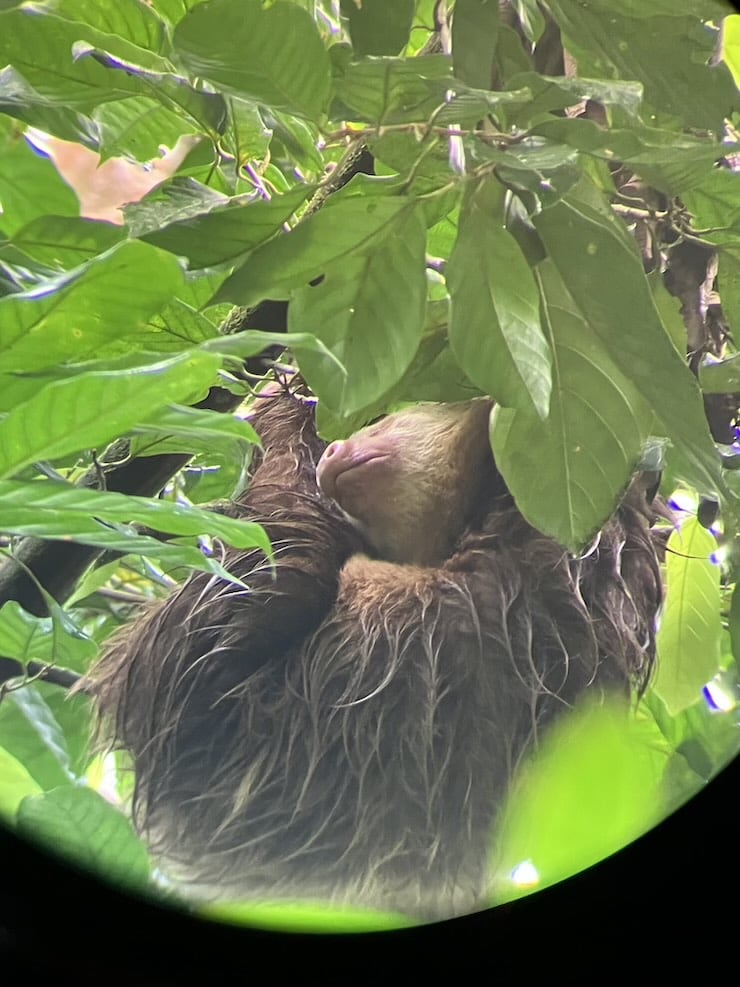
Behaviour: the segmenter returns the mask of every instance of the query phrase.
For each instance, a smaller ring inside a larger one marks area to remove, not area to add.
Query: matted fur
[[[256,419],[266,452],[236,510],[263,522],[276,550],[276,575],[259,552],[227,552],[225,563],[249,585],[247,590],[201,573],[116,636],[86,685],[96,695],[114,744],[132,751],[136,772],[134,819],[164,871],[189,891],[210,897],[269,900],[319,898],[434,916],[465,912],[486,901],[487,859],[496,814],[517,764],[544,725],[590,687],[640,688],[655,656],[654,625],[661,598],[659,569],[648,526],[645,498],[635,486],[586,554],[576,559],[528,525],[517,511],[493,465],[467,473],[461,460],[454,478],[477,509],[446,560],[435,566],[405,565],[367,557],[351,523],[316,487],[315,470],[324,445],[315,433],[312,407],[287,394],[266,400]]]

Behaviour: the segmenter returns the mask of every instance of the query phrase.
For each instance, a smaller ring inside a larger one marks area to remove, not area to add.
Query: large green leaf
[[[451,254],[446,274],[451,300],[449,339],[457,361],[474,383],[504,406],[535,410],[542,419],[547,416],[550,398],[550,351],[540,324],[538,291],[532,273],[514,237],[505,229],[503,215],[505,190],[494,178],[481,180],[466,198],[460,220],[458,236]]]
[[[534,526],[550,535],[573,551],[578,551],[611,514],[636,465],[653,416],[627,375],[618,370],[600,339],[584,321],[564,291],[555,272],[543,264],[541,286],[544,321],[552,350],[552,391],[549,416],[544,422],[531,410],[496,409],[493,420],[492,441],[496,461],[522,513]]]
[[[740,393],[740,353],[723,360],[703,365],[700,369],[700,380],[704,394]]]
[[[216,354],[201,352],[186,353],[157,363],[131,370],[89,372],[49,384],[27,401],[15,407],[0,423],[0,477],[8,477],[35,461],[59,457],[88,448],[101,446],[124,433],[163,405],[186,402],[202,394],[213,383],[221,361]]]
[[[347,18],[349,30],[354,50],[361,55],[396,55],[408,42],[415,6],[414,0],[374,0],[359,4],[354,0],[341,0],[341,13]]]
[[[32,88],[22,75],[11,66],[6,66],[0,73],[0,112],[38,129],[45,133],[89,146],[95,143],[90,122],[87,118],[73,109],[63,105],[50,104]],[[45,204],[42,198],[36,205],[40,208]],[[46,163],[54,170],[50,161]],[[73,194],[69,188],[68,193]]]
[[[140,51],[133,52],[134,59],[109,54],[107,48],[80,42],[75,46],[77,60],[91,61],[111,71],[114,78],[122,76],[137,82],[135,94],[152,97],[168,109],[174,110],[192,121],[196,130],[203,130],[212,135],[222,130],[226,120],[227,106],[224,95],[191,85],[184,77],[169,72],[169,63],[156,62],[153,68],[145,68],[137,61]],[[96,116],[101,114],[101,108],[96,106]]]
[[[616,158],[631,166],[638,175],[658,189],[670,195],[687,192],[706,183],[715,172],[715,165],[728,151],[719,141],[633,123],[629,128],[606,129],[585,118],[549,117],[533,126],[531,133],[546,137],[611,162]],[[586,83],[591,80],[576,80]],[[582,88],[588,92],[588,85]]]
[[[16,601],[10,600],[0,608],[0,654],[23,662],[34,661],[59,664],[77,671],[85,670],[98,649],[93,640],[76,628],[68,616],[64,623],[51,617],[38,617],[25,611]]]
[[[413,58],[371,57],[361,59],[346,66],[335,83],[338,99],[367,122],[392,124],[407,121],[424,121],[445,102],[446,95],[453,83],[451,59],[445,55],[427,55]]]
[[[345,197],[335,202],[329,201],[325,207],[300,223],[288,234],[275,238],[254,251],[242,266],[223,284],[213,301],[229,301],[246,306],[254,305],[265,298],[286,298],[292,289],[304,286],[321,274],[333,263],[344,262],[354,255],[367,253],[389,234],[402,212],[413,210],[414,202],[403,197],[383,197],[370,195]]]
[[[43,789],[70,784],[76,777],[64,732],[53,711],[37,685],[31,684],[8,692],[0,706],[0,745],[21,763]]]
[[[121,555],[141,555],[158,563],[160,567],[177,578],[182,578],[190,569],[213,574],[226,581],[244,585],[234,576],[214,557],[206,554],[199,548],[177,542],[163,542],[154,537],[139,534],[132,528],[120,525],[115,527],[92,518],[76,516],[55,526],[48,524],[42,532],[39,525],[32,522],[15,525],[13,530],[19,534],[41,535],[45,539],[83,544]]]
[[[723,26],[723,57],[734,78],[736,85],[740,86],[740,16],[736,15],[731,15],[725,18]]]
[[[582,74],[611,79],[636,79],[644,84],[646,99],[657,112],[678,117],[686,126],[721,133],[723,121],[738,107],[738,95],[729,72],[723,64],[712,66],[715,39],[702,25],[699,14],[675,3],[670,13],[657,12],[652,4],[643,4],[643,13],[656,14],[641,20],[609,0],[598,0],[585,6],[559,0],[552,0],[549,6],[564,34],[564,45],[574,56]],[[684,16],[676,16],[676,9]]]
[[[576,105],[583,100],[589,99],[610,106],[619,106],[632,117],[639,109],[642,99],[643,89],[640,83],[628,80],[605,80],[578,76],[566,77],[542,75],[531,71],[526,71],[513,76],[507,81],[508,88],[527,88],[531,94],[531,100],[523,106],[516,120],[532,120],[554,110],[560,110]],[[546,118],[546,123],[571,122],[569,118]],[[599,128],[605,140],[609,140],[610,132]]]
[[[740,235],[740,208],[739,179],[736,172],[723,168],[714,170],[697,186],[683,196],[685,206],[693,216],[692,226],[702,238],[718,245],[728,244],[737,246]]]
[[[502,183],[518,192],[524,190],[530,193],[534,201],[546,205],[560,198],[570,190],[581,177],[582,171],[577,152],[566,145],[543,141],[537,138],[528,138],[504,151],[486,149],[484,153],[486,157],[490,156],[496,163],[496,176]]]
[[[81,41],[98,41],[103,49],[109,37],[81,23],[67,20],[38,5],[25,5],[16,9],[0,13],[0,64],[12,65],[49,105],[73,107],[82,110],[91,110],[104,101],[117,99],[142,92],[142,86],[136,75],[120,72],[114,74],[93,58],[74,59],[74,46]]]
[[[0,199],[2,203],[0,226],[5,236],[10,237],[27,224],[41,216],[51,213],[67,217],[76,217],[79,213],[79,205],[76,195],[61,178],[50,159],[38,153],[16,127],[11,127],[10,122],[0,117]]]
[[[173,40],[176,53],[192,74],[208,80],[223,89],[274,107],[309,117],[318,117],[325,108],[330,89],[330,72],[329,59],[315,23],[308,13],[293,4],[278,2],[266,9],[258,0],[210,0],[193,8],[177,25]]]
[[[7,531],[60,537],[66,526],[72,535],[79,523],[86,527],[96,520],[127,524],[133,521],[173,535],[208,535],[221,539],[237,548],[245,549],[257,547],[269,555],[271,544],[260,525],[158,498],[148,498],[91,490],[51,481],[24,483],[16,481],[0,481],[1,525]]]
[[[99,254],[108,250],[125,237],[125,232],[121,227],[105,222],[94,221],[76,216],[43,215],[35,218],[16,232],[11,239],[13,246],[35,261],[56,269],[68,271],[91,260]]]
[[[319,354],[303,352],[300,362],[301,369],[321,401],[338,414],[347,415],[365,407],[383,395],[404,374],[417,350],[424,325],[427,285],[424,266],[426,233],[419,211],[403,215],[388,227],[388,236],[376,244],[374,250],[331,267],[320,284],[303,288],[297,292],[289,308],[289,325],[312,331],[341,362],[343,369]]]
[[[713,491],[724,489],[719,469],[719,459],[710,436],[697,383],[666,333],[657,310],[634,243],[623,225],[603,208],[583,181],[577,195],[573,192],[544,211],[533,221],[582,319],[598,337],[614,363],[639,392],[659,419],[661,431],[680,447],[691,470],[690,481],[702,489]]]
[[[71,272],[26,292],[0,299],[0,359],[4,372],[40,370],[58,362],[80,360],[93,354],[97,355],[103,347],[134,331],[173,296],[184,279],[179,264],[173,256],[143,243],[128,240]]]
[[[130,887],[144,888],[149,882],[150,865],[147,850],[135,835],[129,820],[94,790],[79,786],[68,786],[37,795],[27,797],[20,805],[17,815],[18,830],[23,835],[46,844],[52,849],[95,871],[97,875]]]
[[[720,567],[710,559],[717,547],[716,538],[692,517],[676,531],[672,533],[667,543],[666,566],[667,598],[658,633],[658,667],[653,689],[665,703],[670,713],[674,715],[689,707],[700,698],[702,689],[719,667],[721,627],[720,606]]]
[[[446,125],[474,124],[491,113],[495,113],[498,105],[525,104],[530,96],[528,90],[494,91],[470,88],[452,76],[450,59],[444,55],[430,55],[413,58],[365,58],[337,69],[336,89],[339,111],[380,126],[389,124],[434,122],[437,126]]]
[[[496,902],[516,898],[536,888],[543,888],[590,866],[623,847],[659,821],[662,811],[660,780],[667,758],[664,750],[656,750],[653,736],[644,737],[642,727],[634,722],[619,703],[607,705],[586,705],[560,720],[544,738],[540,749],[523,769],[508,798],[498,838],[494,862],[493,889]]]
[[[498,0],[456,0],[452,25],[452,53],[455,76],[468,85],[485,90],[493,87],[494,64],[500,21]]]
[[[181,136],[193,133],[195,127],[191,121],[167,108],[147,95],[103,104],[95,114],[100,132],[100,145],[101,161],[113,156],[121,156],[141,162],[153,161],[160,158],[162,146],[173,148]]]
[[[253,446],[260,443],[259,437],[249,422],[236,416],[224,414],[208,410],[176,405],[171,405],[160,409],[147,420],[139,421],[132,433],[138,437],[132,444],[131,455],[155,455],[165,451],[183,453],[205,452],[246,465],[250,457]]]
[[[191,269],[204,268],[235,261],[275,235],[311,193],[311,185],[299,185],[283,195],[274,196],[271,200],[245,201],[238,199],[222,207],[217,206],[200,215],[175,220],[150,232],[143,233],[142,238],[158,247],[187,257]]]
[[[41,788],[21,762],[1,747],[0,748],[0,817],[9,820],[13,819],[20,803],[27,795],[41,794]]]
[[[146,332],[142,334],[139,340],[140,346],[152,354],[179,353],[219,337],[219,327],[207,317],[177,297],[169,303],[155,316],[149,322]],[[134,351],[132,359],[138,354]]]
[[[724,249],[720,252],[719,259],[718,277],[721,290],[722,312],[730,327],[734,339],[740,339],[740,236],[736,239],[734,247]]]
[[[165,40],[164,25],[153,8],[136,0],[98,0],[92,5],[86,0],[56,0],[54,11],[70,21],[77,21],[108,35],[123,39],[142,49],[154,51],[160,51]]]

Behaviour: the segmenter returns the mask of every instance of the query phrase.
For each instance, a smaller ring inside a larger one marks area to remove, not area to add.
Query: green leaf
[[[544,319],[552,350],[552,391],[549,417],[543,422],[533,412],[497,408],[493,415],[492,442],[496,461],[518,506],[530,523],[576,553],[613,512],[636,464],[653,417],[628,376],[618,369],[600,340],[567,297],[554,271],[542,264],[542,303]]]
[[[505,151],[484,152],[486,156],[496,161],[496,175],[500,182],[515,190],[525,190],[532,193],[544,207],[565,195],[581,177],[582,172],[577,153],[568,146],[535,139],[525,140]]]
[[[646,101],[658,112],[679,118],[685,126],[721,134],[724,118],[729,117],[738,106],[738,95],[729,72],[723,64],[712,65],[715,39],[702,23],[699,14],[674,4],[671,13],[659,13],[652,4],[643,7],[644,21],[608,0],[599,0],[586,6],[552,0],[550,8],[564,35],[564,46],[575,58],[582,74],[601,78],[638,80],[644,84]],[[675,10],[680,10],[684,16],[677,16]]]
[[[200,906],[200,913],[207,918],[223,922],[273,930],[279,932],[306,933],[361,933],[409,927],[414,924],[408,917],[399,913],[383,912],[359,908],[349,908],[321,903],[296,901],[291,903],[279,902],[242,903],[232,902],[222,902],[206,903]]]
[[[332,202],[297,225],[290,233],[276,238],[257,248],[237,271],[226,280],[214,298],[214,302],[229,301],[245,306],[255,305],[264,298],[286,298],[292,289],[304,286],[321,274],[333,263],[343,263],[354,255],[367,253],[386,237],[401,213],[413,208],[413,201],[402,197],[350,196]]]
[[[22,764],[0,746],[0,801],[0,816],[11,821],[15,816],[20,802],[28,795],[35,795],[41,793],[42,789]]]
[[[184,350],[191,349],[219,336],[218,326],[205,316],[177,297],[148,322],[147,332],[140,337],[140,345],[153,354],[180,353]],[[212,294],[212,288],[207,294]]]
[[[56,0],[54,11],[68,20],[79,22],[105,34],[123,39],[139,48],[156,52],[160,51],[165,40],[164,25],[153,8],[136,0],[98,0],[92,5],[86,0]]]
[[[558,141],[607,161],[613,161],[615,157],[629,165],[646,181],[668,195],[685,192],[704,183],[713,172],[716,162],[727,153],[727,148],[718,142],[673,131],[635,125],[628,128],[607,130],[590,120],[575,118],[548,118],[532,128],[532,133]]]
[[[576,306],[579,315],[598,337],[614,363],[632,383],[658,417],[661,430],[683,450],[692,474],[690,479],[698,488],[712,492],[725,489],[719,468],[719,459],[709,432],[698,386],[664,329],[658,313],[634,243],[618,220],[601,208],[600,199],[587,200],[590,186],[582,182],[577,196],[574,192],[545,210],[533,221]]]
[[[58,664],[76,671],[85,670],[98,649],[94,641],[73,624],[68,614],[64,623],[49,617],[38,617],[25,611],[17,601],[10,600],[0,608],[0,653],[5,657],[13,658],[24,663],[34,660],[47,664]]]
[[[736,583],[732,593],[732,597],[728,622],[728,629],[730,638],[732,654],[736,662],[740,659],[740,593],[739,584]]]
[[[513,5],[517,13],[517,17],[526,36],[529,41],[534,44],[539,41],[545,30],[546,24],[537,0],[514,0]]]
[[[709,394],[735,393],[740,392],[740,353],[718,362],[704,364],[700,369],[699,379],[704,393]]]
[[[719,252],[718,282],[721,290],[722,311],[732,331],[734,339],[740,339],[740,241],[732,248],[725,248]]]
[[[173,223],[185,223],[189,220],[197,218],[217,208],[227,206],[233,200],[227,195],[190,177],[176,176],[165,185],[152,190],[143,201],[123,207],[129,233],[132,237],[141,238]]]
[[[514,89],[527,88],[531,94],[531,101],[523,107],[518,119],[534,120],[544,114],[574,106],[584,100],[592,100],[608,106],[619,106],[632,118],[638,113],[642,101],[643,89],[641,83],[628,80],[606,80],[595,78],[547,76],[530,71],[514,74],[507,82],[507,87]],[[574,122],[570,119],[545,118],[544,125]],[[611,136],[611,131],[605,131],[593,124],[607,142]]]
[[[9,237],[40,216],[50,213],[68,217],[78,217],[79,205],[76,195],[61,178],[49,158],[40,154],[26,138],[15,129],[11,131],[0,117],[0,198],[3,207],[0,222],[3,233]],[[3,17],[0,13],[0,26]]]
[[[311,185],[299,185],[283,195],[278,195],[267,201],[261,199],[249,201],[240,196],[223,205],[215,204],[200,215],[174,219],[165,225],[139,235],[146,241],[164,250],[187,257],[191,269],[205,268],[234,262],[278,233],[283,225],[304,202],[313,189]],[[139,223],[144,214],[139,212]]]
[[[194,124],[156,102],[152,97],[140,96],[103,104],[95,114],[100,130],[100,147],[101,161],[114,156],[121,156],[141,162],[149,162],[160,158],[162,145],[173,148],[181,136],[194,133]]]
[[[687,191],[683,197],[685,206],[693,216],[693,229],[700,233],[702,238],[718,245],[728,245],[737,247],[740,236],[740,196],[738,192],[738,174],[723,167],[712,171],[699,186]]]
[[[538,291],[532,273],[515,239],[505,228],[503,214],[505,189],[493,178],[480,181],[466,197],[460,221],[458,236],[450,257],[446,275],[451,298],[449,338],[456,359],[473,383],[504,406],[534,409],[541,418],[547,417],[550,398],[550,351],[540,324]]]
[[[354,50],[361,55],[395,55],[407,44],[414,14],[415,5],[414,0],[367,0],[359,4],[354,0],[341,0],[341,11],[343,16],[347,18],[350,36]]]
[[[184,279],[176,258],[148,245],[134,241],[126,241],[69,273],[27,291],[0,300],[0,357],[4,372],[38,370],[63,361],[81,360],[126,335],[132,333],[173,296]]]
[[[97,875],[128,887],[145,888],[149,883],[150,864],[146,849],[135,835],[128,819],[92,789],[75,786],[55,789],[42,795],[28,796],[20,805],[17,815],[18,831],[24,836],[46,844],[55,851],[94,871]]]
[[[724,19],[723,34],[723,58],[731,72],[736,85],[740,88],[740,15],[735,14],[728,16]]]
[[[417,351],[424,326],[427,286],[424,266],[426,233],[419,210],[399,216],[396,222],[388,225],[386,238],[376,243],[373,251],[348,259],[329,268],[320,284],[298,289],[289,308],[289,327],[309,327],[342,364],[342,369],[322,355],[303,351],[300,362],[301,369],[321,402],[340,415],[350,415],[381,397],[405,372]]]
[[[0,73],[0,112],[39,129],[44,133],[89,146],[94,146],[95,142],[89,120],[74,110],[65,106],[49,105],[13,67],[7,65]]]
[[[182,578],[183,572],[191,569],[213,574],[228,582],[244,585],[239,579],[223,567],[215,558],[208,556],[199,548],[177,542],[164,543],[155,538],[139,534],[133,529],[124,526],[112,527],[95,520],[75,517],[64,526],[54,527],[50,525],[41,532],[38,524],[18,524],[14,529],[20,534],[28,533],[43,534],[44,539],[79,543],[122,555],[140,555],[157,562],[162,569],[175,578]]]
[[[38,685],[28,684],[7,693],[0,704],[0,745],[22,763],[31,776],[43,789],[70,784],[75,778],[64,732]]]
[[[426,55],[412,58],[368,57],[347,65],[335,81],[338,99],[362,119],[374,124],[388,124],[426,121],[432,113],[445,103],[447,93],[454,83],[451,61],[447,55]]]
[[[662,814],[660,782],[666,759],[664,751],[654,751],[653,737],[644,739],[642,730],[617,701],[605,706],[585,705],[560,721],[545,736],[535,757],[525,765],[510,794],[498,836],[493,881],[496,903],[516,898],[536,888],[541,889],[582,870],[617,851],[657,823]]]
[[[452,56],[455,76],[468,85],[485,90],[493,88],[494,68],[500,21],[498,0],[456,0],[452,23]]]
[[[271,157],[279,160],[284,154],[290,158],[286,170],[286,175],[293,171],[293,159],[301,169],[316,172],[319,177],[324,169],[324,160],[318,149],[320,134],[315,123],[278,111],[260,107],[259,112],[262,131],[267,133],[269,139],[266,143],[265,151],[269,145]],[[243,117],[249,105],[256,114],[257,109],[254,105],[234,98],[231,105],[238,110],[241,105]],[[240,157],[245,157],[246,148],[239,148]]]
[[[189,130],[204,131],[214,136],[222,131],[227,117],[227,103],[221,94],[194,87],[184,78],[166,70],[170,64],[156,59],[153,69],[143,67],[138,58],[140,51],[134,51],[132,59],[109,54],[107,47],[95,46],[82,41],[75,44],[75,56],[78,61],[91,61],[111,71],[114,79],[121,77],[131,80],[132,96],[136,95],[152,97],[168,109],[190,119],[192,124]]]
[[[78,22],[68,21],[39,6],[28,5],[0,13],[0,64],[12,65],[50,106],[65,106],[82,110],[91,110],[104,101],[117,99],[141,92],[141,84],[136,75],[110,72],[93,58],[74,59],[75,45],[81,41],[97,40],[104,49],[107,36]]]
[[[270,543],[261,526],[255,523],[160,499],[91,490],[51,481],[24,483],[17,481],[0,481],[0,498],[3,530],[28,534],[43,534],[47,537],[62,537],[66,524],[72,535],[80,524],[88,531],[96,521],[126,524],[136,522],[166,533],[183,536],[208,534],[240,549],[258,548],[266,554],[270,555]]]
[[[184,402],[204,392],[214,381],[220,362],[216,355],[202,352],[187,352],[179,356],[140,368],[120,371],[95,371],[50,383],[26,402],[15,407],[0,423],[0,477],[7,477],[36,461],[64,456],[88,448],[101,446],[124,433],[163,405]]]
[[[253,446],[260,443],[259,437],[249,422],[235,416],[199,409],[176,405],[161,409],[147,421],[139,422],[133,432],[139,439],[132,444],[131,455],[159,455],[162,451],[188,453],[199,452],[210,453],[237,463],[241,463],[243,469],[248,464]]]
[[[121,227],[105,222],[70,216],[44,215],[34,219],[15,233],[10,241],[14,246],[36,261],[49,267],[67,271],[90,260],[113,247],[125,237],[125,232]]]
[[[278,2],[265,9],[258,0],[210,0],[193,8],[177,25],[173,39],[175,51],[192,75],[206,79],[218,87],[269,106],[312,118],[321,115],[328,99],[330,84],[329,59],[315,23],[307,12],[290,3]]]
[[[720,567],[710,560],[717,547],[716,538],[693,518],[689,518],[678,531],[673,531],[667,543],[666,564],[667,597],[657,637],[658,653],[657,673],[653,687],[673,716],[700,699],[701,691],[719,668],[721,627],[720,606]]]

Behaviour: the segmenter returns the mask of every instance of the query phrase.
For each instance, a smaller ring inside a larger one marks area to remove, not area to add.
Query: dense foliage
[[[149,887],[151,864],[122,812],[129,785],[121,757],[89,759],[89,704],[61,686],[91,663],[100,641],[141,603],[197,567],[222,574],[217,543],[269,548],[260,529],[199,507],[242,488],[255,435],[239,406],[281,346],[318,395],[323,434],[337,437],[405,402],[491,395],[499,402],[490,437],[498,463],[525,517],[578,552],[613,510],[634,469],[663,470],[663,492],[680,506],[666,561],[669,596],[660,631],[660,669],[629,731],[604,711],[573,718],[527,771],[507,817],[497,896],[559,878],[629,840],[709,779],[735,751],[737,689],[733,648],[740,648],[740,602],[734,602],[740,505],[734,428],[740,384],[740,187],[736,173],[740,21],[720,0],[511,0],[457,0],[448,11],[428,0],[151,0],[51,0],[33,4],[0,1],[0,404],[0,654],[5,658],[0,715],[0,810],[24,833],[40,836],[123,880]],[[284,910],[269,921],[299,921]]]

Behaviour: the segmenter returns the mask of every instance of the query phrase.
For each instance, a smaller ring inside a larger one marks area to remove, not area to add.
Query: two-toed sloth
[[[224,563],[247,587],[200,573],[118,634],[89,680],[115,744],[131,751],[135,768],[134,820],[163,871],[196,894],[252,900],[321,899],[434,916],[466,912],[486,902],[491,841],[496,817],[517,765],[549,721],[572,706],[585,689],[627,691],[644,683],[653,661],[655,620],[662,596],[659,567],[649,528],[651,509],[640,486],[633,482],[616,513],[581,557],[575,557],[525,522],[494,463],[489,440],[490,401],[418,406],[387,417],[328,448],[316,433],[313,405],[285,391],[260,399],[254,420],[265,448],[248,488],[232,511],[263,523],[275,549],[274,569],[260,551],[227,552]]]

